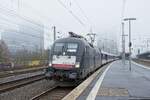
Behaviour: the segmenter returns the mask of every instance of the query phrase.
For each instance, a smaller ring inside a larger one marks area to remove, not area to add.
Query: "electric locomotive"
[[[94,46],[87,42],[87,40],[81,36],[78,35],[73,33],[74,32],[69,32],[70,36],[70,37],[59,39],[55,41],[51,49],[50,53],[49,62],[49,66],[46,70],[46,72],[45,74],[47,78],[51,78],[57,80],[81,80],[85,78],[91,73],[95,70],[101,65],[102,65],[101,55],[100,50],[94,47]]]

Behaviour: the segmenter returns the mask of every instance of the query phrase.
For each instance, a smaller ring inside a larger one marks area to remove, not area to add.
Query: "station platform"
[[[108,65],[104,71],[100,74],[100,72],[94,79],[86,88],[76,99],[79,100],[150,100],[150,69],[147,67],[149,66],[143,66],[132,62],[131,71],[129,70],[129,66],[128,61],[125,62],[125,66],[120,59]]]

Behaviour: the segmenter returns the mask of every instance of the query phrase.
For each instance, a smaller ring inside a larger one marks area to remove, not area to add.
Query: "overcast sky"
[[[118,44],[120,44],[119,42],[121,38],[121,21],[123,8],[124,6],[124,14],[123,12],[124,17],[134,17],[138,19],[132,23],[132,40],[136,43],[140,44],[142,40],[140,42],[139,38],[143,38],[141,39],[147,38],[145,39],[150,38],[150,27],[149,29],[150,23],[150,12],[149,14],[150,6],[150,0],[23,0],[19,0],[19,8],[18,10],[17,3],[18,5],[18,0],[1,0],[1,2],[6,2],[2,5],[6,5],[5,4],[11,8],[13,3],[13,8],[17,10],[22,15],[26,16],[39,20],[49,27],[52,32],[51,28],[54,24],[57,28],[57,32],[58,31],[65,33],[69,31],[73,31],[77,33],[79,33],[83,35],[87,34],[92,29],[93,32],[97,33],[98,36],[109,39],[117,40]],[[128,31],[128,26],[127,28],[128,23],[126,21],[125,26],[125,32],[127,35]],[[73,17],[71,13],[73,13],[81,22],[78,21],[78,20]],[[126,44],[126,46],[128,41],[127,39]],[[61,4],[59,1],[63,2]]]

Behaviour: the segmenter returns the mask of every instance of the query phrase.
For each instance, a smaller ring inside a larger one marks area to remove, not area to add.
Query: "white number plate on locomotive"
[[[58,56],[54,55],[53,57],[52,64],[62,64],[75,65],[76,61],[76,56]]]

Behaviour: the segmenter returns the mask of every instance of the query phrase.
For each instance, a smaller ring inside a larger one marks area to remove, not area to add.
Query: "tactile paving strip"
[[[111,88],[103,87],[101,88],[100,88],[97,94],[97,96],[129,96],[128,91],[127,89],[123,88]]]

